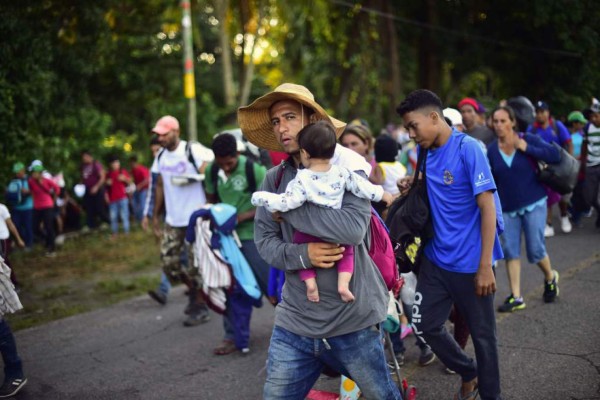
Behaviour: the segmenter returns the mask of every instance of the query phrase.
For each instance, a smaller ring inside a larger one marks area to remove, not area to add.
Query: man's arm
[[[99,170],[99,172],[100,178],[97,184],[92,187],[91,190],[92,194],[94,194],[98,192],[98,191],[104,184],[106,180],[106,173],[104,169],[98,162]]]
[[[476,195],[476,201],[481,214],[481,253],[479,267],[475,277],[475,282],[476,294],[479,296],[486,296],[496,292],[496,286],[495,277],[492,268],[492,255],[495,238],[496,226],[496,213],[493,194],[493,191],[486,191]]]
[[[163,184],[162,175],[158,174],[156,181],[155,196],[155,201],[153,213],[153,230],[156,236],[159,237],[161,236],[160,227],[159,213],[164,201],[164,191]]]
[[[7,218],[5,221],[8,228],[10,232],[14,237],[19,247],[24,248],[25,244],[20,235],[17,228],[16,227],[12,221],[11,218]]]

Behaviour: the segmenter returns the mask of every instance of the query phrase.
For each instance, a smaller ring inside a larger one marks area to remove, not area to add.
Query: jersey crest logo
[[[452,174],[449,170],[445,170],[444,173],[443,179],[445,184],[448,185],[450,185],[454,182],[454,178]]]

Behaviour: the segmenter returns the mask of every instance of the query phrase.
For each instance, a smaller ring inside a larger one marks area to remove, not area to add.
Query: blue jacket
[[[557,148],[547,143],[537,135],[526,133],[523,138],[527,143],[527,148],[525,152],[517,150],[515,154],[510,168],[505,161],[500,153],[497,139],[488,146],[487,154],[494,179],[496,183],[501,205],[504,212],[516,211],[538,201],[547,195],[544,186],[537,181],[537,159],[550,163],[556,163],[560,161],[560,153]]]

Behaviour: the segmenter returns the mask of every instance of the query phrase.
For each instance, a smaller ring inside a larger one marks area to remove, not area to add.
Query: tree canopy
[[[406,93],[419,87],[436,91],[447,105],[454,106],[463,96],[474,96],[490,107],[503,98],[520,95],[549,102],[555,115],[586,107],[599,88],[600,12],[595,1],[541,0],[518,2],[503,0],[406,0],[399,3],[385,0],[191,0],[193,27],[199,140],[208,145],[214,133],[235,125],[235,109],[285,81],[305,84],[325,107],[341,120],[363,117],[377,130],[390,122],[399,122],[393,110]],[[41,159],[52,172],[61,170],[76,180],[80,150],[89,148],[100,158],[110,153],[136,153],[149,162],[149,131],[158,116],[173,114],[185,125],[186,103],[183,97],[181,11],[177,1],[144,0],[88,2],[73,0],[25,0],[0,4],[0,91],[1,173],[7,183],[12,162]]]

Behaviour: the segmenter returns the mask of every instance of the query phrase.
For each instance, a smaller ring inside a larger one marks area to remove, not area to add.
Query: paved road
[[[260,399],[265,376],[264,367],[273,317],[271,305],[256,310],[252,323],[251,353],[247,355],[236,354],[224,357],[212,356],[212,349],[222,336],[222,320],[215,314],[210,322],[200,327],[186,328],[182,326],[185,297],[179,287],[173,292],[168,305],[161,307],[144,296],[108,308],[61,320],[39,327],[18,332],[16,337],[30,383],[17,398],[32,400],[59,400],[210,399]],[[600,233],[593,230],[591,220],[587,220],[585,227],[567,235],[559,234],[547,242],[554,267],[561,272],[560,301],[546,306],[541,300],[542,278],[536,267],[524,265],[522,283],[527,302],[527,309],[510,315],[498,315],[498,330],[501,360],[502,386],[505,400],[529,400],[600,399]],[[460,379],[446,374],[438,361],[422,369],[415,364],[418,354],[415,346],[409,345],[403,372],[419,389],[419,400],[450,399]],[[499,305],[508,293],[504,265],[498,271],[499,290],[496,301]],[[331,389],[339,385],[338,380],[322,378],[317,384],[318,388]]]

